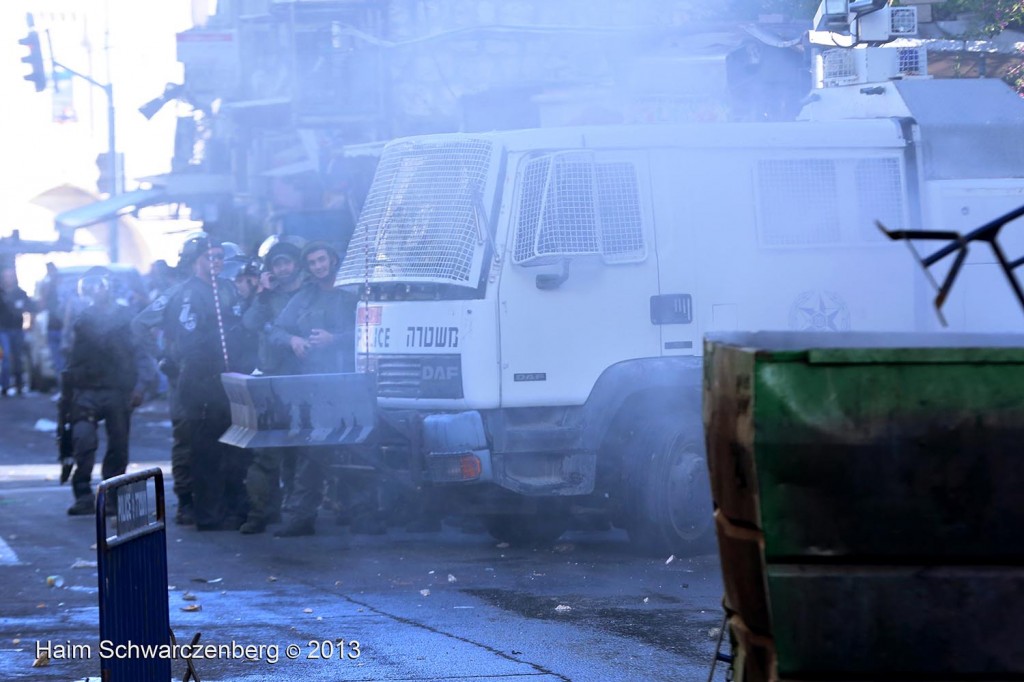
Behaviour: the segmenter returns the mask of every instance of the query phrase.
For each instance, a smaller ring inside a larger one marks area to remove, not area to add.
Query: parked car
[[[57,378],[47,332],[50,312],[43,298],[50,284],[50,274],[36,285],[35,296],[40,311],[33,315],[26,337],[26,352],[28,356],[25,366],[28,374],[28,385],[33,391],[52,391],[57,385]],[[115,298],[119,304],[139,311],[147,303],[144,284],[141,275],[135,267],[122,264],[105,265],[111,271],[111,283]],[[56,268],[57,281],[57,309],[65,316],[69,307],[84,306],[77,293],[78,281],[92,266],[86,264]]]

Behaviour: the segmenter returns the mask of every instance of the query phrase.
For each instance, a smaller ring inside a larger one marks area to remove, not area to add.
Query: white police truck
[[[494,536],[514,542],[553,540],[567,527],[571,513],[601,510],[646,551],[687,552],[701,547],[713,534],[700,404],[702,336],[712,330],[904,331],[936,329],[932,290],[907,248],[886,239],[876,226],[964,231],[1024,203],[1024,103],[1001,81],[906,79],[817,90],[799,122],[737,123],[559,128],[402,138],[387,145],[337,281],[363,294],[358,314],[357,368],[374,376],[382,457],[394,467],[416,469],[416,478],[462,508],[482,514]],[[952,330],[1019,330],[1020,313],[989,253],[971,253],[945,310]]]

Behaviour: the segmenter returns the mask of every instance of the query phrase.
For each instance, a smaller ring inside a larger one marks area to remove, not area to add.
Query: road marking
[[[51,464],[32,464],[4,465],[0,466],[0,484],[11,483],[51,483],[57,480],[60,469],[58,464],[55,462]],[[171,463],[166,460],[154,461],[133,462],[128,465],[127,473],[134,473],[152,467],[160,467],[164,474],[165,479],[171,476]]]
[[[4,540],[0,537],[0,565],[19,565],[20,563],[17,555]]]
[[[50,485],[48,486],[39,486],[16,488],[4,488],[0,487],[0,496],[11,494],[18,494],[35,493],[63,491],[66,495],[70,489],[68,486]]]

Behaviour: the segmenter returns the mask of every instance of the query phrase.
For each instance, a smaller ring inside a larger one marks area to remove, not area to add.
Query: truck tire
[[[626,465],[629,502],[627,513],[627,530],[632,544],[642,554],[656,556],[687,556],[710,551],[714,545],[713,508],[708,470],[702,442],[703,432],[693,420],[662,418],[644,424],[626,455],[629,459]]]
[[[514,547],[534,547],[551,545],[569,528],[571,517],[562,505],[552,505],[543,508],[534,514],[491,514],[483,516],[482,520],[490,535],[500,542],[505,542]]]

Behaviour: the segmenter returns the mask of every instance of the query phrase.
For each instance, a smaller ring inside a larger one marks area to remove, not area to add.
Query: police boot
[[[191,495],[186,494],[179,497],[177,510],[174,519],[176,524],[181,525],[195,525],[195,520]]]
[[[85,516],[94,515],[96,511],[96,500],[94,494],[90,493],[87,495],[82,495],[77,497],[73,505],[67,509],[67,514],[73,516]]]
[[[250,514],[246,521],[238,528],[241,534],[257,534],[265,532],[267,524],[263,517]]]

